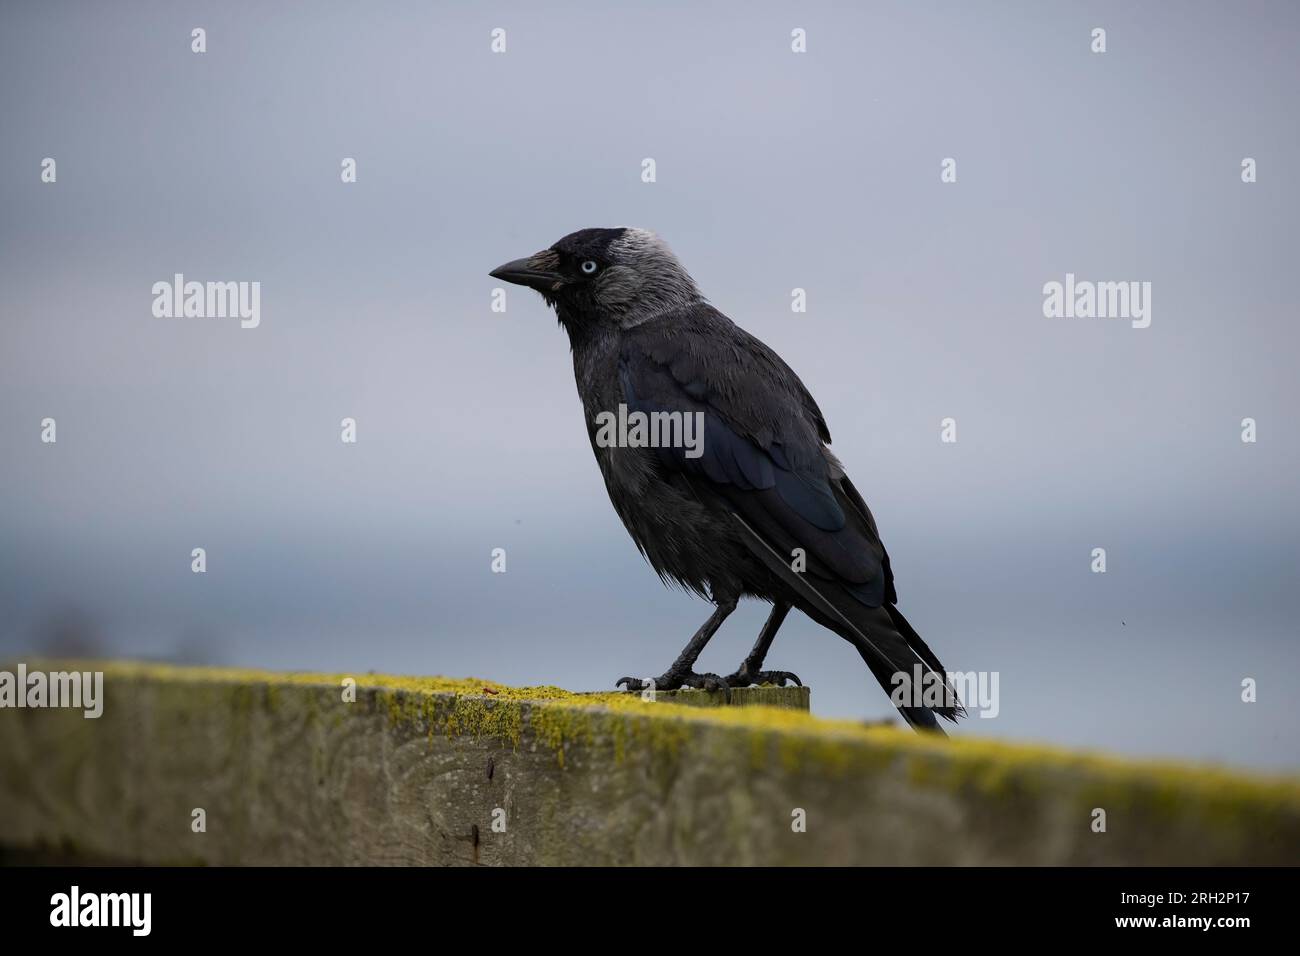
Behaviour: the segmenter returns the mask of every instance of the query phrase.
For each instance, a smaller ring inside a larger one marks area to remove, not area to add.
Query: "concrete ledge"
[[[31,669],[105,671],[104,716],[92,721],[71,710],[0,709],[0,843],[11,853],[154,863],[251,864],[1291,864],[1300,858],[1300,781],[974,740],[922,738],[906,730],[821,720],[806,714],[806,690],[765,688],[739,693],[736,706],[697,707],[621,694],[574,694],[552,687],[514,689],[484,681],[355,675],[355,701],[345,702],[344,675],[294,674],[121,663],[28,662]],[[1095,807],[1106,811],[1106,833],[1092,832]],[[206,832],[192,832],[195,808],[206,814]]]

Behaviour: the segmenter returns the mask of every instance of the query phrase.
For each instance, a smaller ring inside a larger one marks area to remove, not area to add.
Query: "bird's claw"
[[[702,674],[696,674],[692,672],[684,676],[682,683],[685,686],[710,692],[722,690],[729,701],[730,689],[729,681],[718,675],[710,673]]]
[[[731,687],[746,687],[752,685],[771,684],[782,688],[787,682],[802,687],[802,682],[798,676],[791,672],[772,670],[751,672],[743,667],[726,679]]]
[[[705,690],[707,692],[723,691],[726,699],[730,701],[730,685],[728,679],[712,673],[698,674],[691,671],[678,673],[669,672],[649,681],[633,677],[622,677],[616,683],[616,687],[622,687],[631,692],[639,692],[652,687],[656,690],[667,691],[686,687]]]

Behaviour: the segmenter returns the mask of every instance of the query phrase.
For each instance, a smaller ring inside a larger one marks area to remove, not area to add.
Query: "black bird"
[[[654,686],[659,689],[799,682],[792,673],[761,669],[773,639],[792,606],[852,644],[910,725],[939,731],[936,715],[954,721],[963,711],[938,659],[898,610],[893,575],[875,520],[828,445],[832,439],[821,412],[800,379],[775,352],[709,304],[676,257],[653,232],[631,228],[594,228],[572,233],[536,255],[506,263],[489,274],[498,279],[536,289],[553,308],[570,338],[576,381],[595,455],[612,503],[638,548],[661,577],[711,600],[717,608]],[[742,597],[757,597],[774,605],[753,649],[735,673],[725,678],[692,671],[700,652]],[[610,444],[607,425],[622,405],[625,421],[637,412],[664,425],[680,422],[676,442],[654,448],[643,443]],[[689,443],[688,424],[702,425],[702,442]],[[617,684],[640,691],[647,683],[624,677]]]

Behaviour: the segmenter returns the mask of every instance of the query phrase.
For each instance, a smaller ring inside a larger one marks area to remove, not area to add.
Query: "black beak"
[[[491,276],[500,280],[532,288],[541,292],[553,292],[563,280],[562,276],[547,267],[551,264],[545,260],[554,258],[545,254],[538,254],[531,257],[511,261],[500,266],[490,272]]]

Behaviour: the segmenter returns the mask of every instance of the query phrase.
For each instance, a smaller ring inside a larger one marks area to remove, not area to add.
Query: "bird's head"
[[[702,300],[695,283],[665,243],[649,230],[630,228],[590,228],[574,232],[532,256],[508,262],[489,273],[494,278],[535,289],[555,308],[561,321],[574,332],[576,326],[612,325],[627,328],[671,309],[683,307]]]

